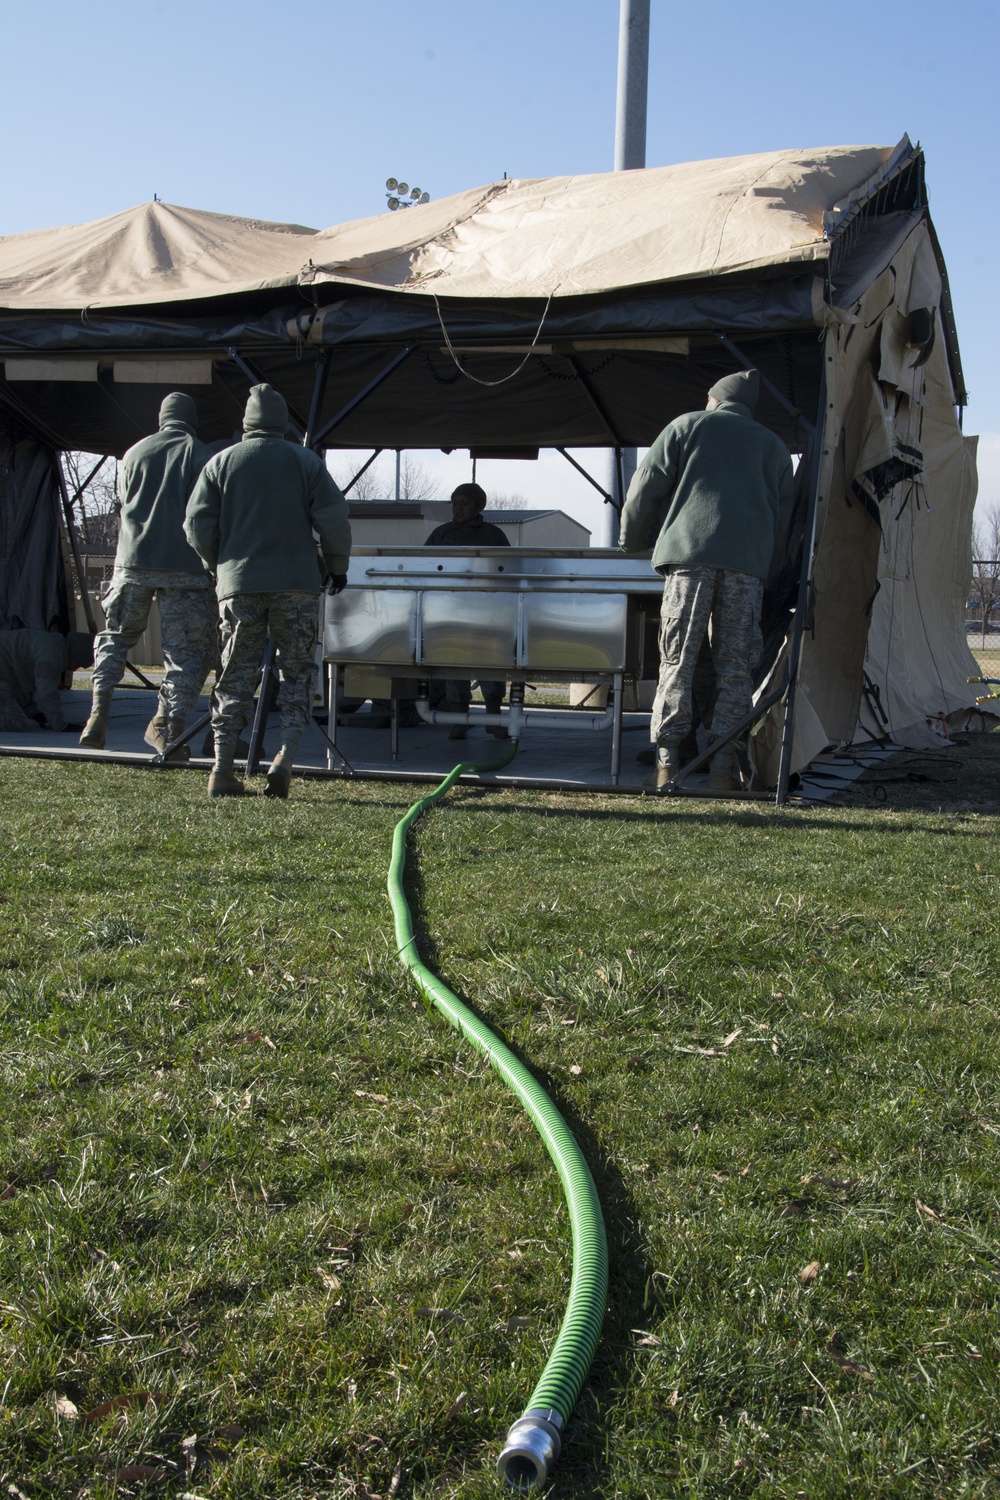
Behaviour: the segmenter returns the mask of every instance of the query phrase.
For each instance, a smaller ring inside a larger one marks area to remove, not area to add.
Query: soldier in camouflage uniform
[[[318,455],[285,439],[289,413],[284,399],[266,383],[252,388],[246,410],[242,441],[209,459],[188,505],[184,533],[207,566],[216,574],[222,641],[222,671],[217,682],[213,719],[215,762],[207,790],[210,798],[241,796],[246,789],[233,770],[238,733],[250,712],[267,635],[277,644],[281,681],[281,746],[266,775],[265,796],[287,798],[295,752],[312,710],[311,697],[318,629],[318,601],[324,574],[333,593],[345,587],[351,540],[347,504]],[[318,535],[323,559],[317,551],[314,533]]]
[[[753,371],[726,376],[711,387],[706,410],[678,417],[655,440],[633,480],[622,512],[621,545],[627,551],[653,550],[652,565],[665,577],[660,624],[660,675],[649,731],[657,752],[652,786],[663,791],[680,767],[679,747],[692,728],[692,685],[701,644],[709,633],[717,688],[710,733],[717,740],[729,733],[750,709],[753,671],[761,652],[760,618],[764,581],[791,514],[793,473],[789,453],[779,438],[753,419],[759,393],[759,375]],[[741,790],[736,752],[729,744],[712,757],[709,789],[722,793]]]
[[[126,452],[118,476],[121,525],[113,575],[102,599],[107,623],[96,641],[92,711],[80,740],[81,745],[103,749],[112,694],[124,674],[128,655],[146,628],[154,596],[159,605],[165,671],[157,711],[144,733],[146,742],[161,751],[179,737],[217,656],[216,604],[210,576],[182,534],[186,503],[209,453],[196,436],[197,413],[194,401],[187,395],[172,392],[161,404],[158,431]],[[180,746],[170,758],[189,760],[188,747]]]

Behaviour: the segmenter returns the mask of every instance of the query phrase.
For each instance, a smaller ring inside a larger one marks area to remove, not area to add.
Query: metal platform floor
[[[389,729],[375,722],[366,707],[337,729],[337,746],[347,765],[332,751],[321,723],[307,728],[296,759],[297,776],[437,783],[462,759],[487,763],[502,755],[503,743],[472,727],[465,741],[451,741],[445,727],[427,725],[399,731],[399,759],[392,760]],[[611,733],[531,726],[530,719],[514,762],[505,772],[480,778],[496,785],[610,794],[641,795],[649,768],[636,763],[636,753],[648,745],[648,713],[626,713],[623,718],[621,773],[618,785],[611,783]],[[157,694],[144,689],[121,687],[114,695],[105,750],[81,749],[77,734],[58,734],[39,729],[27,734],[0,731],[0,755],[153,767],[153,752],[144,744],[143,731],[156,710]],[[800,805],[826,800],[868,768],[895,753],[899,747],[874,746],[840,755],[821,755],[805,773],[790,803]],[[89,713],[90,693],[79,689],[63,694],[63,710],[71,721],[83,722]],[[191,741],[192,761],[162,769],[206,774],[212,761],[202,755],[203,730]],[[279,748],[280,717],[271,713],[264,738],[262,770]],[[707,774],[698,774],[685,785],[684,795],[707,796]],[[198,713],[208,711],[208,698],[201,699]]]

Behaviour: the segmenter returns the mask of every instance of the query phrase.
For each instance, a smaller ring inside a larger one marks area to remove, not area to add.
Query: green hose
[[[559,1455],[562,1430],[575,1405],[596,1349],[605,1311],[608,1275],[606,1235],[598,1196],[586,1161],[567,1125],[541,1086],[513,1053],[418,957],[410,910],[402,886],[408,831],[427,809],[446,794],[464,772],[496,772],[511,761],[518,747],[515,740],[503,759],[485,766],[463,761],[455,767],[434,791],[414,804],[396,826],[388,879],[399,957],[425,996],[489,1061],[529,1113],[559,1173],[567,1201],[573,1241],[573,1269],[565,1314],[556,1342],[524,1414],[512,1425],[498,1463],[499,1474],[515,1489],[527,1490],[544,1481]]]

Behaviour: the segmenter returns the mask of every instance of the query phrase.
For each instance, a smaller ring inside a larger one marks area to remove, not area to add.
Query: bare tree
[[[385,498],[385,488],[377,462],[365,470],[349,490],[345,489],[361,465],[353,459],[348,465],[341,464],[331,470],[332,476],[349,501],[371,501]]]
[[[973,562],[972,598],[981,615],[982,646],[985,647],[991,617],[1000,607],[1000,503],[993,501],[984,510],[981,516],[974,520],[972,540]]]
[[[395,496],[395,460],[391,459],[388,468],[380,461],[375,461],[346,493],[349,500],[360,501],[393,500]],[[440,487],[423,465],[404,452],[401,456],[399,500],[406,501],[434,500],[439,497]],[[360,465],[353,463],[349,465],[340,465],[332,471],[335,481],[342,487],[348,484]]]
[[[407,452],[401,456],[399,496],[400,500],[415,501],[438,499],[441,488],[424,467]],[[392,489],[395,490],[395,477],[393,473]]]
[[[63,453],[63,464],[69,496],[81,529],[82,540],[87,544],[115,546],[118,536],[120,507],[116,496],[117,462],[114,458],[101,459],[100,455],[73,451]]]

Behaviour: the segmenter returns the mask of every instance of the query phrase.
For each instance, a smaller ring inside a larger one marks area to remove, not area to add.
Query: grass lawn
[[[209,804],[196,773],[0,760],[0,1078],[0,1475],[11,1496],[183,1495],[240,1500],[496,1496],[495,1454],[540,1372],[561,1317],[571,1262],[559,1185],[532,1128],[501,1084],[416,995],[395,960],[385,878],[393,826],[419,790],[387,785],[295,782],[291,800]],[[427,961],[497,1027],[549,1088],[587,1155],[606,1211],[612,1268],[606,1331],[555,1471],[554,1494],[572,1497],[1000,1496],[997,1309],[1000,1303],[998,1043],[1000,736],[992,733],[936,759],[898,758],[833,805],[802,812],[752,804],[638,800],[460,789],[418,826],[407,879]]]

